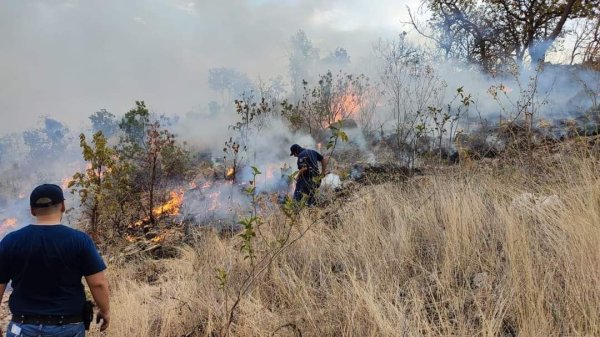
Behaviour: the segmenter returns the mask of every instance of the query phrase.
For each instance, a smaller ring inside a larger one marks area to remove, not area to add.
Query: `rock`
[[[340,177],[337,175],[329,173],[321,181],[321,187],[331,188],[333,189],[337,189],[341,188],[342,185]]]

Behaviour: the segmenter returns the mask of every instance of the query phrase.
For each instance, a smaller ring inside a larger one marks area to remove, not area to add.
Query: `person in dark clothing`
[[[99,309],[96,321],[102,320],[101,332],[107,328],[110,320],[108,283],[104,273],[106,266],[90,237],[84,233],[61,224],[65,207],[62,189],[58,185],[46,184],[36,187],[32,192],[30,198],[31,213],[36,219],[36,223],[6,235],[0,243],[0,302],[10,280],[13,291],[10,296],[9,303],[12,318],[8,326],[6,337],[26,336],[67,337],[76,337],[85,336],[85,327],[83,321],[83,312],[86,299],[81,279],[85,278],[94,299]]]
[[[297,201],[306,200],[306,204],[310,206],[315,204],[315,193],[320,184],[321,172],[326,173],[327,171],[328,158],[323,156],[319,152],[309,149],[303,148],[297,144],[293,144],[290,149],[290,155],[299,158],[297,159],[298,173],[296,179],[296,184],[293,199]],[[318,163],[321,162],[322,171],[319,171]]]

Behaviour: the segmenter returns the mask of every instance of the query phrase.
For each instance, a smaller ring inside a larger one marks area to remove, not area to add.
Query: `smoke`
[[[251,207],[251,197],[247,190],[250,186],[255,186],[255,193],[260,196],[261,205],[273,205],[280,201],[284,196],[288,195],[292,186],[290,176],[296,169],[296,158],[290,155],[290,147],[293,143],[297,143],[304,147],[314,148],[316,144],[311,136],[300,133],[292,133],[284,121],[274,115],[261,121],[259,125],[252,125],[242,139],[240,131],[229,130],[230,136],[242,145],[238,155],[235,177],[230,180],[226,180],[212,176],[200,177],[194,183],[195,187],[186,192],[182,212],[185,218],[193,219],[194,223],[217,225],[226,225],[235,224],[240,216],[246,214]],[[222,169],[232,168],[233,158],[215,148],[213,154],[213,158],[225,157],[223,165]],[[278,199],[271,199],[273,192]],[[220,130],[226,130],[222,125]],[[219,139],[224,140],[223,135]],[[254,175],[256,169],[257,175]]]
[[[37,116],[47,115],[65,122],[72,128],[80,126],[89,114],[103,108],[117,115],[127,112],[134,100],[145,100],[157,113],[180,114],[197,110],[216,97],[207,84],[208,70],[212,67],[230,67],[246,73],[253,79],[287,73],[290,35],[304,28],[324,55],[339,46],[347,48],[353,60],[358,60],[368,53],[370,41],[381,35],[392,36],[399,26],[400,18],[388,8],[404,9],[402,1],[382,1],[375,5],[366,0],[341,1],[251,0],[216,1],[180,0],[83,1],[75,0],[4,1],[0,15],[0,77],[4,79],[0,85],[0,110],[4,116],[11,116],[11,123],[0,123],[0,134],[23,130],[34,125]],[[377,16],[364,16],[365,9]]]
[[[0,124],[0,164],[3,191],[0,201],[0,220],[21,215],[20,222],[28,221],[27,205],[17,201],[19,195],[27,195],[35,185],[45,182],[59,183],[81,169],[82,161],[77,139],[78,132],[85,131],[89,114],[104,108],[119,117],[133,106],[134,100],[145,100],[153,113],[181,116],[172,130],[195,149],[209,152],[215,161],[222,159],[224,142],[231,137],[239,141],[237,132],[229,127],[239,120],[234,108],[209,86],[208,80],[210,68],[231,68],[253,80],[287,75],[291,36],[303,28],[322,60],[338,47],[346,48],[351,62],[344,69],[349,72],[369,74],[374,88],[380,76],[372,54],[372,44],[379,38],[391,38],[404,28],[400,23],[406,16],[405,4],[414,5],[415,1],[382,0],[375,3],[366,0],[334,1],[312,0],[239,0],[225,1],[137,0],[125,1],[32,0],[5,2],[0,13],[0,42],[4,50],[0,55],[0,110],[5,122]],[[574,117],[599,104],[600,79],[596,72],[560,66],[549,66],[540,74],[525,67],[518,69],[515,76],[492,77],[450,62],[434,61],[430,66],[446,87],[439,98],[426,101],[446,105],[461,86],[476,102],[469,110],[471,116],[497,121],[500,114],[518,111],[517,105],[524,96],[533,95],[537,118],[560,119]],[[290,186],[286,175],[295,169],[295,158],[289,156],[289,145],[296,143],[304,147],[318,149],[319,143],[308,135],[292,133],[280,118],[271,118],[248,134],[235,184],[207,179],[195,182],[198,187],[186,193],[187,212],[201,218],[228,218],[248,208],[248,198],[243,189],[253,177],[252,165],[261,171],[256,183],[257,192],[287,192]],[[31,146],[24,143],[22,131],[40,129],[39,116],[46,116],[65,124],[64,146],[48,149],[49,158],[30,155]],[[352,144],[339,144],[339,151],[357,148],[372,162],[376,159],[359,128],[347,130]],[[378,100],[375,126],[390,132],[394,127],[389,102],[378,96],[366,100]],[[417,112],[419,99],[402,101],[404,111]],[[495,100],[490,93],[490,87],[503,87]],[[321,63],[312,72],[323,73],[328,69]],[[221,104],[220,109],[208,108],[212,100]],[[535,78],[535,93],[531,92],[531,78]],[[228,206],[214,208],[215,203]]]

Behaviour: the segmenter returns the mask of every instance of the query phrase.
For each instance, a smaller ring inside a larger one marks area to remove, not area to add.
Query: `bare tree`
[[[534,64],[544,63],[547,53],[558,38],[569,33],[565,28],[569,21],[580,18],[596,18],[600,7],[600,0],[571,0],[561,1],[557,0],[541,1],[515,0],[486,0],[482,1],[470,0],[427,0],[426,3],[432,14],[429,24],[435,29],[432,35],[440,48],[446,50],[448,55],[460,58],[468,62],[478,64],[487,72],[494,72],[496,67],[511,58],[520,63],[528,56]],[[413,18],[413,26],[417,27]]]
[[[432,67],[428,64],[426,54],[405,41],[406,34],[402,33],[395,41],[381,41],[374,47],[374,51],[380,62],[379,77],[385,102],[393,122],[393,133],[395,137],[396,146],[400,149],[412,154],[417,137],[415,128],[424,115],[429,106],[440,106],[446,84],[441,80]],[[409,165],[411,160],[409,155]]]

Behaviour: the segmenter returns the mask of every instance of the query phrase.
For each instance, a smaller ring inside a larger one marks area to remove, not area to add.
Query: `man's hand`
[[[92,275],[84,276],[94,299],[99,308],[99,310],[96,316],[96,323],[100,323],[100,320],[102,320],[102,324],[99,330],[103,331],[108,328],[110,320],[109,293],[109,286],[103,271],[102,271]]]
[[[100,327],[100,331],[105,331],[108,327],[110,323],[110,313],[108,312],[98,311],[98,313],[96,315],[96,324],[100,324],[101,319],[102,321],[102,323]]]

